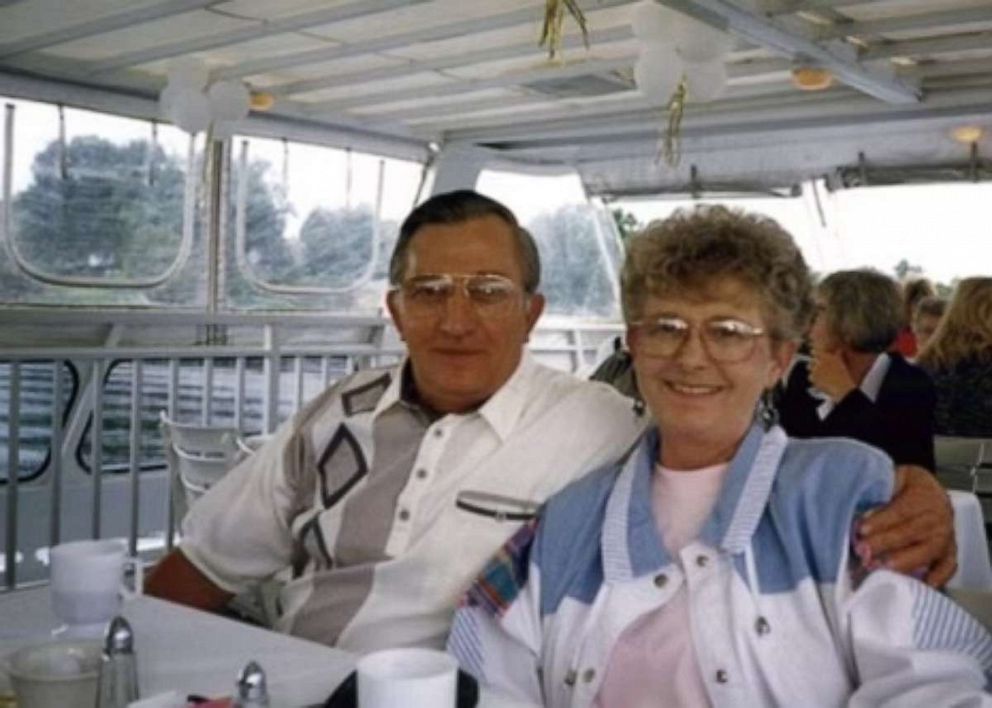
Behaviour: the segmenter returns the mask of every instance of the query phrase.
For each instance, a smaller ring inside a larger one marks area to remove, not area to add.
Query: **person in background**
[[[918,358],[918,364],[931,374],[936,391],[935,429],[938,434],[962,436],[992,436],[992,277],[975,277],[962,280],[957,284],[947,312],[932,338],[922,350]]]
[[[918,351],[922,350],[932,337],[947,309],[947,300],[936,296],[926,296],[919,301],[914,312],[912,323],[912,328]]]
[[[640,389],[654,424],[625,459],[594,472],[550,498],[538,520],[524,526],[485,569],[456,614],[448,647],[466,670],[494,689],[553,708],[638,708],[650,706],[992,705],[983,689],[992,678],[992,635],[954,603],[915,579],[880,569],[868,573],[852,552],[852,528],[859,514],[887,501],[897,481],[891,460],[878,450],[851,440],[796,440],[788,438],[763,402],[794,355],[813,308],[808,268],[791,237],[772,220],[717,206],[677,213],[631,240],[621,279],[628,342]]]
[[[864,269],[836,272],[826,277],[817,287],[814,319],[808,335],[812,349],[812,359],[797,361],[790,371],[777,403],[783,428],[792,437],[850,437],[880,448],[898,464],[911,464],[934,470],[933,424],[935,393],[929,375],[891,350],[903,317],[902,304],[898,287],[894,280],[876,271]]]
[[[906,281],[902,289],[902,302],[903,310],[902,325],[893,345],[894,350],[906,358],[911,358],[915,356],[919,348],[912,326],[913,318],[918,304],[923,298],[935,295],[935,291],[931,282],[923,277]]]

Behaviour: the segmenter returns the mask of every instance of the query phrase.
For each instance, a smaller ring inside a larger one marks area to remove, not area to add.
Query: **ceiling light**
[[[792,69],[792,79],[794,86],[805,91],[815,91],[824,90],[830,87],[833,82],[833,75],[828,69],[815,67],[802,66]]]
[[[270,93],[262,91],[253,91],[250,95],[250,109],[258,111],[266,111],[272,108],[275,102],[275,97]]]
[[[982,127],[973,125],[955,127],[951,132],[951,137],[956,141],[963,144],[973,144],[982,139],[984,132]]]

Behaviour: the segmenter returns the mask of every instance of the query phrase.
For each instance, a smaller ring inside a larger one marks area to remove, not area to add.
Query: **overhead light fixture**
[[[973,125],[967,125],[954,128],[951,132],[951,137],[957,142],[964,144],[974,144],[981,140],[985,132],[982,127]]]
[[[258,111],[266,111],[272,108],[275,102],[275,97],[270,93],[263,91],[252,91],[250,95],[250,109]]]
[[[817,91],[824,90],[830,87],[833,82],[833,75],[828,69],[816,67],[804,66],[792,68],[792,79],[793,85],[801,90],[808,91]]]

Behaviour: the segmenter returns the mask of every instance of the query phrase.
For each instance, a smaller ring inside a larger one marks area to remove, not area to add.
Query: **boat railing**
[[[0,470],[0,504],[6,520],[1,529],[5,589],[47,577],[47,548],[63,540],[114,536],[127,537],[131,550],[153,556],[166,548],[174,520],[158,422],[162,410],[172,419],[209,425],[231,425],[246,434],[268,433],[338,378],[360,369],[399,361],[405,350],[388,319],[299,315],[198,315],[121,313],[114,315],[46,311],[5,317],[0,324],[4,342],[15,343],[32,333],[30,344],[0,347]],[[621,331],[617,324],[550,321],[534,332],[529,346],[534,356],[555,367],[578,373],[586,372],[605,343]]]

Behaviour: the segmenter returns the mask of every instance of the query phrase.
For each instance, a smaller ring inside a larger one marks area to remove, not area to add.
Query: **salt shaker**
[[[241,671],[237,677],[235,697],[231,704],[232,708],[269,708],[270,704],[267,688],[265,673],[257,662],[251,660]]]
[[[139,699],[133,631],[127,620],[118,615],[110,623],[106,632],[100,667],[96,708],[125,708],[130,703]]]

